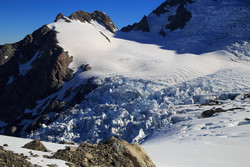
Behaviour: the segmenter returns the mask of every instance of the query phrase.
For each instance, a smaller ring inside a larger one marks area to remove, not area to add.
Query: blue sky
[[[0,18],[1,22],[0,27],[0,44],[11,43],[16,42],[24,38],[27,34],[31,33],[43,25],[53,22],[57,14],[61,12],[66,16],[68,16],[72,13],[78,10],[81,10],[89,12],[93,12],[94,10],[98,10],[103,11],[109,15],[119,29],[129,24],[140,21],[143,15],[147,15],[154,9],[160,5],[165,0],[0,0]]]

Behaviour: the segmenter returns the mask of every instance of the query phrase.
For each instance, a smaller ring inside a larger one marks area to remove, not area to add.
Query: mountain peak
[[[185,5],[189,3],[190,4],[196,2],[192,0],[167,0],[164,2],[151,13],[158,15],[156,16],[159,16],[167,12],[169,12],[169,10],[168,9],[179,4],[181,5]]]
[[[121,31],[125,32],[129,32],[129,31],[133,30],[137,31],[140,30],[144,32],[150,32],[149,24],[148,23],[147,16],[144,15],[144,16],[140,22],[138,23],[134,23],[133,25],[129,25],[127,26],[122,28]]]
[[[101,11],[99,11],[97,10],[92,13],[87,12],[80,10],[71,14],[68,18],[61,13],[58,14],[54,22],[56,22],[61,19],[65,20],[67,22],[72,22],[69,20],[79,20],[81,22],[86,23],[84,22],[91,23],[92,20],[94,20],[106,27],[108,30],[114,33],[117,29],[117,28],[113,22],[108,15]]]
[[[95,11],[91,14],[93,20],[95,20],[100,23],[104,25],[109,31],[114,32],[118,29],[117,28],[113,22],[108,15],[103,12],[97,10]]]
[[[92,19],[91,14],[87,12],[80,10],[78,11],[77,11],[73,13],[68,17],[73,20],[78,20],[82,22],[86,22],[90,23],[90,22]]]
[[[61,13],[60,13],[55,17],[57,18],[53,21],[56,22],[61,19],[62,19],[67,22],[70,22],[70,20],[65,16]]]

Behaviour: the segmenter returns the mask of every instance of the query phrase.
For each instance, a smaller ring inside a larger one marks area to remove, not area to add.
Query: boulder
[[[24,145],[23,147],[28,149],[40,151],[46,152],[50,151],[37,139],[34,140]]]

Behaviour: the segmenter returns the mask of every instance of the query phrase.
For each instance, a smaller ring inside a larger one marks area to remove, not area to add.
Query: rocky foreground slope
[[[59,159],[64,161],[64,165],[72,167],[88,167],[92,166],[115,167],[156,167],[142,147],[138,144],[130,144],[123,140],[119,140],[115,138],[111,138],[100,144],[90,144],[86,142],[81,143],[79,146],[71,145],[66,145],[64,149],[60,149],[55,152],[52,152],[46,148],[44,144],[37,139],[26,144],[22,147],[30,152],[25,157],[25,151],[21,154],[13,153],[9,147],[13,147],[12,143],[9,143],[9,141],[5,141],[4,147],[0,145],[0,162],[1,166],[21,166],[25,167],[36,166],[34,167],[42,166],[59,167],[55,160],[54,163],[48,164],[45,163],[38,163],[41,158],[41,162],[46,161],[43,159],[50,159],[52,163],[55,159]],[[45,155],[41,156],[38,152],[46,152],[50,155]],[[15,147],[14,151],[21,153],[22,148],[19,148],[18,152]]]

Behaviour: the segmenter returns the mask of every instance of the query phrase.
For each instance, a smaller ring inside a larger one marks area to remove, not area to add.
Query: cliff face
[[[73,70],[69,69],[68,66],[72,60],[72,59],[61,47],[57,45],[56,32],[50,29],[45,25],[31,34],[27,35],[23,40],[17,43],[4,45],[0,47],[1,58],[0,75],[1,78],[0,83],[0,102],[1,100],[0,117],[3,122],[10,122],[15,125],[18,117],[33,117],[29,114],[25,114],[25,110],[34,108],[37,104],[37,101],[46,97],[59,90],[64,82],[69,81],[73,76]],[[17,131],[15,130],[11,130],[14,135]],[[10,133],[7,128],[5,133]]]

